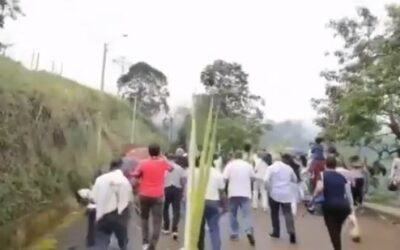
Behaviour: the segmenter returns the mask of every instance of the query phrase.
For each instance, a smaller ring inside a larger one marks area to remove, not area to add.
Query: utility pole
[[[104,43],[103,54],[102,70],[101,75],[101,84],[100,89],[103,93],[104,89],[105,75],[105,74],[107,58],[108,46],[108,44],[106,43]]]
[[[127,57],[122,56],[120,57],[119,57],[113,60],[113,63],[118,64],[116,65],[120,66],[121,70],[121,75],[125,74],[125,68],[131,64],[126,58]]]
[[[134,97],[134,103],[132,115],[131,133],[131,143],[133,144],[135,140],[136,128],[136,124],[137,108],[137,97]]]
[[[35,69],[37,72],[39,68],[40,58],[40,54],[38,51],[36,58],[36,64]]]
[[[169,128],[170,126],[169,130],[170,128],[170,133],[169,137],[171,138],[169,138],[170,144],[173,140],[173,118],[174,117],[170,116],[170,124]]]
[[[34,50],[31,57],[30,69],[33,70],[34,69],[35,57],[36,53]]]

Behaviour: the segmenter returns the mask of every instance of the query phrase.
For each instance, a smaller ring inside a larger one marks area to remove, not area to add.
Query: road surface
[[[256,250],[263,250],[267,249],[280,250],[328,250],[332,249],[322,217],[307,215],[303,216],[304,213],[300,212],[296,219],[296,226],[298,241],[298,245],[289,245],[288,238],[282,231],[282,239],[278,240],[269,238],[268,234],[271,225],[268,213],[255,210],[254,214],[256,242]],[[348,235],[349,228],[347,226],[343,235],[344,246],[344,250],[400,250],[400,226],[391,220],[386,220],[382,217],[370,212],[365,212],[358,217],[362,232],[362,243],[352,243]],[[54,237],[58,240],[59,245],[58,250],[85,250],[84,244],[86,223],[82,220],[76,222],[69,226],[54,233]],[[221,227],[223,242],[223,249],[236,250],[243,250],[252,249],[244,236],[240,241],[232,242],[229,239],[229,228],[227,214],[221,218]],[[141,246],[140,237],[141,233],[138,222],[138,218],[135,215],[130,224],[130,243],[129,250],[141,250]],[[168,236],[162,235],[157,249],[162,250],[176,250],[180,249],[182,240],[175,242]],[[281,230],[286,230],[283,224]]]

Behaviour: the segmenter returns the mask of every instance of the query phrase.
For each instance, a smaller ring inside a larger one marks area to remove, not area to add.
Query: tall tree
[[[221,60],[217,60],[213,63],[205,67],[201,74],[201,81],[205,87],[206,91],[209,96],[214,96],[219,108],[220,120],[219,119],[218,134],[223,148],[230,149],[232,141],[237,149],[247,141],[250,141],[256,144],[258,143],[262,134],[269,127],[263,122],[264,115],[260,107],[264,105],[264,100],[259,96],[252,94],[249,89],[248,74],[243,70],[241,65],[237,63],[231,63]]]
[[[222,115],[231,117],[242,116],[248,117],[251,116],[257,116],[261,119],[263,118],[263,114],[259,108],[259,104],[265,105],[261,97],[250,93],[248,79],[248,74],[244,72],[241,65],[237,63],[231,63],[220,60],[216,60],[214,63],[205,67],[201,74],[201,81],[205,87],[208,94],[212,94],[218,96],[220,107],[220,111]]]
[[[357,18],[344,18],[330,22],[329,26],[334,32],[335,37],[339,37],[343,42],[343,48],[333,52],[333,56],[337,59],[338,67],[332,70],[324,70],[320,75],[327,81],[326,98],[313,100],[313,105],[319,115],[316,121],[318,125],[324,128],[330,138],[336,140],[345,140],[355,144],[370,146],[379,144],[390,135],[396,142],[400,141],[400,24],[400,5],[391,5],[387,7],[388,20],[383,23],[366,8],[357,8]]]
[[[6,18],[9,18],[16,19],[18,15],[22,15],[23,13],[20,7],[20,1],[18,0],[0,0],[0,28],[4,28]]]
[[[140,62],[131,66],[128,73],[122,75],[118,81],[118,87],[120,95],[124,98],[128,100],[133,104],[136,98],[138,110],[143,114],[148,116],[152,116],[162,111],[168,114],[169,108],[167,101],[169,94],[167,79],[163,73],[157,69],[144,62]]]

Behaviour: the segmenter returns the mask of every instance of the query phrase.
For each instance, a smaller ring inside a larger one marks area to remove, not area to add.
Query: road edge
[[[364,207],[380,214],[386,215],[397,219],[400,219],[400,208],[393,207],[369,202],[365,202],[363,205]]]

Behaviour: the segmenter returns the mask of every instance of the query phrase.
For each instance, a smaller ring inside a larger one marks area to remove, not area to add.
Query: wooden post
[[[31,57],[30,68],[32,71],[34,69],[35,57],[36,53],[35,55],[35,51],[34,50]]]
[[[107,43],[104,43],[103,54],[102,70],[101,75],[101,83],[100,90],[103,91],[104,91],[105,74],[107,58],[107,53],[108,47]]]
[[[35,69],[37,72],[39,68],[40,58],[40,54],[38,51],[36,59],[36,64]]]
[[[133,144],[135,141],[136,124],[137,108],[137,97],[134,98],[134,103],[132,115],[132,119],[131,132],[131,143]]]

